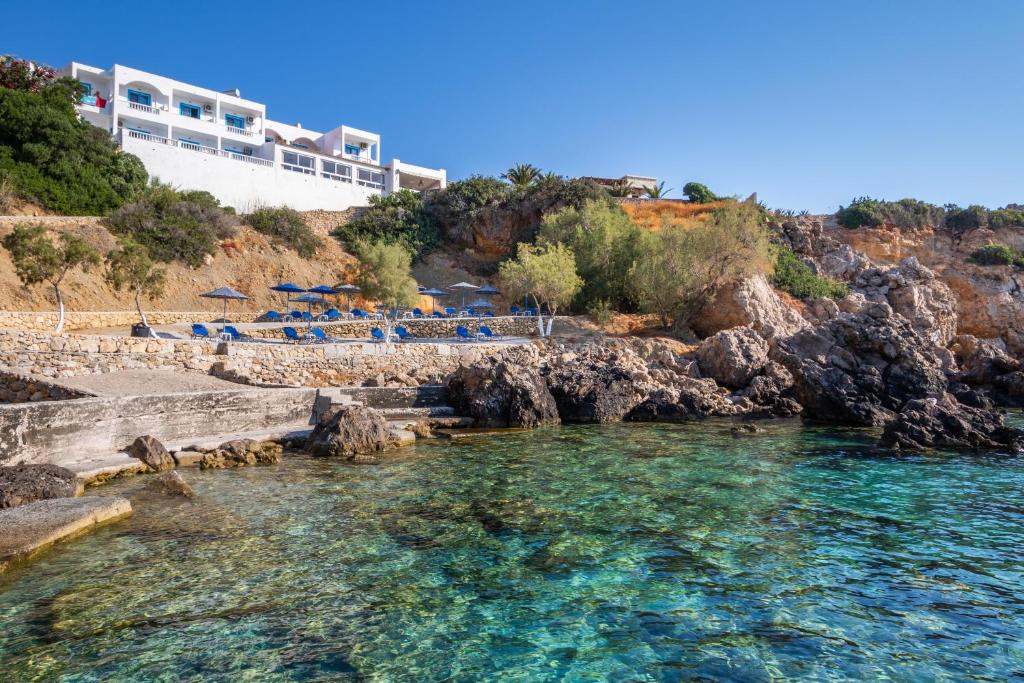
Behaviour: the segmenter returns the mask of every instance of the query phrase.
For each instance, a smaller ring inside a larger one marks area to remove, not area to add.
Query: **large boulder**
[[[785,304],[762,273],[721,288],[713,299],[689,324],[700,337],[709,337],[722,330],[747,325],[769,341],[791,335],[809,326],[808,322],[796,311]]]
[[[805,415],[810,418],[849,424],[880,426],[892,420],[909,400],[943,395],[946,390],[946,380],[941,361],[931,343],[924,341],[906,318],[894,314],[889,304],[873,303],[860,314],[843,314],[836,319],[778,342],[772,353],[774,359],[784,365],[794,378],[793,397],[803,406]]]
[[[1024,431],[1006,426],[1001,414],[964,405],[947,394],[942,396],[909,401],[896,418],[885,427],[881,440],[882,446],[905,449],[940,448],[980,450],[1001,449],[1013,453],[1024,452]]]
[[[1024,406],[1024,364],[1010,356],[1006,351],[1006,346],[1002,339],[979,339],[970,335],[957,335],[950,346],[959,370],[953,379],[976,389],[1002,406]]]
[[[752,329],[744,326],[721,331],[703,341],[698,348],[696,354],[700,369],[703,375],[712,378],[721,384],[734,388],[746,387],[768,362],[769,344]]]
[[[316,457],[337,457],[353,460],[385,450],[391,445],[391,432],[386,419],[380,411],[364,406],[351,405],[335,407],[325,412],[306,441],[306,450]]]
[[[80,496],[84,491],[84,483],[71,471],[52,464],[23,464],[0,468],[0,509],[14,507],[40,500]]]
[[[918,333],[933,345],[943,347],[950,343],[957,331],[957,300],[951,289],[936,276],[934,272],[919,263],[915,257],[908,257],[895,266],[866,268],[850,283],[854,290],[863,295],[868,302],[884,302],[889,304],[895,312],[907,318]]]
[[[448,383],[448,399],[458,414],[472,417],[478,427],[534,427],[546,424],[556,424],[560,421],[557,406],[539,367],[539,354],[535,348],[522,349],[510,349],[458,368]]]
[[[546,376],[547,385],[555,401],[560,419],[564,422],[582,423],[619,421],[642,401],[657,386],[649,374],[645,362],[635,353],[628,349],[613,351],[597,345],[590,345],[578,351],[561,354],[550,360]]]
[[[149,435],[139,437],[128,447],[128,454],[144,463],[153,471],[157,472],[175,468],[175,462],[171,455],[159,440]]]

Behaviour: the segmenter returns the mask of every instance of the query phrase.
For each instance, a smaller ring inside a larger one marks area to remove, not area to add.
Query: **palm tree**
[[[646,187],[645,190],[647,197],[651,199],[663,199],[672,189],[665,189],[665,182],[663,181],[654,186]]]
[[[630,197],[633,191],[633,187],[628,182],[622,181],[618,181],[607,188],[608,193],[613,197]]]
[[[526,188],[537,180],[541,175],[540,169],[530,164],[517,163],[502,174],[502,178],[509,181],[513,185],[518,188]]]

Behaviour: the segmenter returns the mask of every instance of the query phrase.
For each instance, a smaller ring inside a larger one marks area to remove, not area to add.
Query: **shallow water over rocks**
[[[1006,680],[1024,672],[1024,573],[1018,560],[1024,540],[1024,459],[993,456],[884,454],[873,446],[877,433],[801,427],[798,422],[769,422],[759,435],[733,437],[728,422],[674,425],[620,424],[555,428],[418,444],[381,465],[358,466],[295,455],[280,465],[223,471],[182,471],[197,498],[170,498],[144,491],[144,476],[94,490],[95,494],[136,496],[136,516],[71,543],[0,579],[0,654],[5,680],[454,680],[738,680],[809,679]]]

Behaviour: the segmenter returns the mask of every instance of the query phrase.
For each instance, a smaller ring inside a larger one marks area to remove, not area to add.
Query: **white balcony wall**
[[[369,196],[380,195],[381,191],[349,183],[339,182],[316,175],[308,175],[282,169],[279,160],[268,166],[269,161],[259,159],[243,160],[211,150],[196,150],[164,143],[161,138],[144,139],[122,134],[121,141],[124,151],[134,154],[141,159],[151,176],[183,189],[206,190],[215,196],[223,205],[232,206],[241,212],[250,211],[259,205],[288,206],[297,210],[343,210],[351,207],[369,205]]]

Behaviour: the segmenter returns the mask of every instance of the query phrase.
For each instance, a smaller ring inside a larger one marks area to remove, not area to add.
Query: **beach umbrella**
[[[470,308],[493,308],[494,304],[487,300],[483,299],[479,299],[468,304]]]
[[[460,282],[449,286],[448,289],[461,290],[462,294],[462,307],[465,308],[465,294],[467,290],[475,290],[480,287],[467,282]]]
[[[317,303],[322,305],[328,301],[318,294],[306,293],[291,299],[292,302],[307,303],[307,310],[310,315],[310,319],[307,322],[307,330],[311,327],[312,311],[312,304]]]
[[[223,303],[223,312],[222,325],[226,324],[227,320],[226,316],[227,308],[227,304],[229,300],[248,300],[248,296],[229,287],[225,286],[209,292],[198,295],[204,298],[222,299]]]
[[[477,294],[487,296],[500,294],[500,292],[497,288],[492,285],[485,285],[477,290]]]
[[[305,289],[289,282],[284,282],[269,288],[273,291],[281,292],[285,294],[285,303],[287,304],[288,295],[292,294],[305,292]]]
[[[335,289],[340,293],[344,293],[346,297],[346,307],[351,310],[350,301],[350,296],[361,291],[358,286],[351,284],[342,284],[335,287]]]
[[[326,285],[322,284],[311,288],[306,291],[313,293],[324,295],[332,295],[340,293],[336,288]]]
[[[431,313],[435,313],[434,312],[436,305],[435,297],[440,297],[447,296],[448,292],[435,288],[430,288],[422,291],[421,294],[425,295],[430,297],[432,301],[432,308]]]

